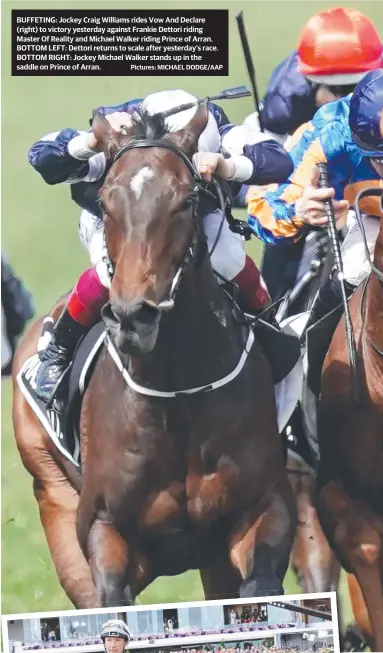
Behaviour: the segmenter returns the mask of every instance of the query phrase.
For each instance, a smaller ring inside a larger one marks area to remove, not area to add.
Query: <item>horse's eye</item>
[[[101,212],[103,213],[107,213],[105,206],[101,198],[98,198],[97,201],[98,204]]]
[[[196,201],[196,197],[192,196],[189,196],[183,203],[181,206],[181,212],[189,211],[194,205]]]
[[[186,211],[190,209],[192,206],[192,201],[189,197],[189,199],[185,200],[182,205],[181,208],[182,211]]]

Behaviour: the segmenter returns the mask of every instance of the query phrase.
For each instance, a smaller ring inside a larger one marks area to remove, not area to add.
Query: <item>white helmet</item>
[[[142,102],[141,107],[151,115],[157,114],[184,104],[198,101],[198,98],[181,89],[175,90],[167,90],[154,93],[147,96]],[[208,121],[206,127],[199,138],[198,147],[198,151],[214,152],[216,153],[220,151],[221,140],[217,124],[213,115],[209,110]],[[184,128],[193,118],[198,108],[197,103],[196,106],[169,116],[165,120],[166,127],[169,132],[175,132]]]
[[[107,637],[121,637],[125,639],[129,643],[132,638],[132,634],[126,623],[124,621],[115,619],[111,619],[103,625],[101,630],[100,637],[103,641]]]

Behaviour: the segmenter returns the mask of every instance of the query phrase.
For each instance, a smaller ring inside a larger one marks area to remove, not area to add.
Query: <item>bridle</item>
[[[132,149],[158,147],[172,152],[178,156],[187,167],[191,174],[195,184],[193,193],[197,193],[197,198],[194,202],[192,215],[194,226],[191,241],[187,247],[178,269],[173,279],[168,299],[162,301],[154,307],[163,311],[170,311],[174,306],[175,298],[183,274],[188,264],[194,260],[197,267],[206,255],[211,256],[219,240],[226,217],[227,204],[219,183],[213,178],[222,211],[222,218],[215,242],[209,252],[204,247],[200,257],[198,247],[201,242],[199,236],[201,227],[198,217],[198,206],[200,191],[210,193],[216,199],[194,167],[192,162],[185,153],[167,139],[138,139],[131,142],[116,153],[112,161],[112,165]],[[106,337],[107,350],[112,358],[129,388],[140,394],[158,398],[174,398],[184,395],[189,395],[213,391],[228,384],[238,376],[243,368],[251,351],[255,338],[253,329],[249,327],[247,339],[238,362],[231,372],[220,378],[204,385],[181,390],[163,391],[141,385],[134,380],[125,367],[118,351],[108,333]]]
[[[214,195],[197,171],[189,157],[179,148],[170,141],[164,138],[159,139],[138,139],[132,141],[118,151],[114,156],[112,160],[111,167],[123,156],[130,151],[135,149],[150,148],[160,148],[165,149],[175,154],[186,165],[192,176],[195,185],[193,190],[196,197],[191,199],[192,203],[192,209],[193,229],[192,238],[185,251],[177,271],[173,279],[168,298],[159,303],[156,308],[162,311],[169,311],[174,307],[175,297],[179,288],[180,283],[185,270],[191,261],[194,260],[197,268],[204,258],[205,250],[200,253],[198,249],[201,225],[198,216],[199,198],[201,192],[207,193],[215,197]],[[208,254],[210,259],[218,243],[226,216],[227,205],[220,184],[213,177],[213,181],[221,206],[222,214],[222,218],[215,242]],[[114,267],[107,254],[104,258],[108,269],[110,280],[113,278],[114,271]],[[226,197],[230,197],[229,191]]]

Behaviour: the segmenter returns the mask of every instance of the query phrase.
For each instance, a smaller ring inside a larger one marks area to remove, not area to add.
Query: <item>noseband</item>
[[[152,148],[160,148],[165,149],[175,154],[187,167],[190,172],[195,183],[194,192],[197,192],[197,199],[193,201],[193,210],[192,214],[193,224],[193,232],[191,242],[189,243],[183,256],[179,267],[173,279],[168,299],[162,301],[155,307],[163,311],[170,311],[174,306],[175,298],[184,270],[193,259],[198,260],[197,253],[200,229],[200,224],[198,220],[199,192],[203,191],[207,193],[206,184],[196,170],[192,162],[184,152],[168,140],[164,139],[139,139],[131,142],[116,153],[112,161],[111,167],[125,154],[133,149]],[[107,263],[110,277],[112,279],[114,272],[114,266],[108,257]]]

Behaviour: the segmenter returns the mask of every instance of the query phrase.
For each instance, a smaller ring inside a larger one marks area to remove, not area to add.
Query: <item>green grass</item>
[[[92,108],[102,104],[112,104],[164,88],[182,87],[201,96],[232,86],[248,83],[235,23],[235,12],[244,8],[247,30],[256,64],[258,82],[262,91],[272,69],[295,45],[300,28],[311,14],[324,8],[333,6],[333,2],[268,2],[219,3],[224,8],[230,9],[230,75],[225,78],[203,77],[109,77],[48,77],[44,78],[10,77],[10,8],[45,8],[47,3],[3,3],[2,27],[3,31],[2,178],[2,244],[16,270],[34,293],[38,313],[47,310],[60,294],[71,287],[88,262],[77,237],[77,227],[80,211],[71,202],[67,186],[48,187],[27,163],[27,151],[31,144],[45,133],[70,126],[86,129]],[[56,578],[39,519],[37,504],[33,496],[31,478],[23,468],[15,444],[11,420],[12,392],[10,383],[5,381],[2,388],[2,613],[66,609],[71,607]],[[202,592],[198,574],[190,572],[177,578],[156,580],[138,599],[143,603],[202,599]],[[138,5],[127,2],[55,2],[51,0],[48,8],[115,8],[136,9]],[[223,105],[233,121],[241,121],[253,108],[251,100],[244,99]],[[216,8],[218,3],[156,2],[151,4],[139,2],[140,8]],[[379,2],[366,0],[359,5],[383,33],[383,18]],[[349,621],[352,617],[346,588],[343,581],[339,592],[344,620]],[[285,580],[286,592],[300,591],[290,571]],[[259,259],[261,249],[258,243],[252,243],[249,248],[254,258]]]

